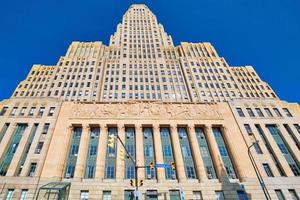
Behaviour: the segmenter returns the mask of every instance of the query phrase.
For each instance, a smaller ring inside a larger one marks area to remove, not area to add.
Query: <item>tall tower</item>
[[[59,58],[57,64],[50,66],[34,65],[25,80],[21,81],[10,99],[0,101],[0,199],[80,199],[84,200],[95,199],[132,200],[135,193],[131,183],[138,179],[140,195],[148,199],[227,199],[299,199],[300,189],[300,108],[298,104],[290,103],[280,100],[268,84],[261,80],[252,66],[232,67],[221,57],[210,43],[193,43],[183,42],[177,46],[173,44],[172,39],[146,5],[134,4],[128,10],[112,36],[108,45],[98,42],[72,42],[65,55]],[[135,162],[129,159],[129,154]]]

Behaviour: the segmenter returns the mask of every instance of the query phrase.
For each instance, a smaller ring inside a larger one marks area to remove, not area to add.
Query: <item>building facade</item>
[[[252,66],[232,67],[219,55],[210,43],[182,43],[178,46],[174,46],[172,39],[158,22],[155,16],[145,5],[135,4],[129,8],[107,46],[100,42],[73,42],[68,49],[66,55],[61,57],[55,66],[34,65],[25,80],[20,82],[10,99],[0,101],[0,194],[3,199],[89,199],[132,199],[133,187],[129,184],[135,177],[135,166],[124,152],[120,142],[116,138],[112,148],[109,143],[110,138],[117,135],[125,145],[129,155],[133,157],[138,166],[147,166],[138,170],[137,177],[144,182],[139,189],[142,199],[267,199],[299,199],[300,191],[300,105],[280,100],[270,86],[262,81]],[[149,168],[150,163],[159,164],[166,164],[166,168]],[[169,167],[175,164],[175,168]]]

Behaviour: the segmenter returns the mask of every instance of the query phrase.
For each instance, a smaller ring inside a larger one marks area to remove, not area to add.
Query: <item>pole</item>
[[[250,150],[251,147],[258,143],[258,141],[257,141],[253,143],[248,147],[248,155],[250,159],[251,163],[254,168],[256,175],[259,181],[265,196],[267,200],[271,200],[270,194],[269,194],[265,184],[263,178],[260,173],[253,157]]]

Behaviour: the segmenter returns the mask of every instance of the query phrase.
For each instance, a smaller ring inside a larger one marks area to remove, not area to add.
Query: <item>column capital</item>
[[[101,125],[100,126],[100,127],[103,131],[103,129],[106,130],[108,129],[108,126],[105,124]]]
[[[194,130],[195,126],[195,124],[191,123],[190,122],[187,126],[188,129],[190,130]]]
[[[158,124],[153,124],[153,131],[159,131],[160,125]]]
[[[171,131],[175,131],[177,128],[177,124],[170,124],[170,127]]]
[[[205,127],[203,128],[207,130],[212,129],[212,124],[206,124],[202,127]]]
[[[124,131],[125,129],[125,125],[122,123],[118,123],[120,124],[117,124],[118,131]]]
[[[135,124],[135,127],[136,131],[142,131],[142,124]]]
[[[73,131],[74,128],[73,125],[70,125],[67,127],[68,131],[71,131],[69,132]]]
[[[90,131],[91,128],[89,124],[83,124],[82,127],[85,131],[86,130]]]

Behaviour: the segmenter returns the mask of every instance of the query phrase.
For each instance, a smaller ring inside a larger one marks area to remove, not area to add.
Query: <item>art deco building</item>
[[[216,51],[210,43],[183,43],[175,47],[171,38],[157,21],[155,15],[144,5],[132,5],[125,14],[115,33],[111,37],[109,46],[99,42],[73,42],[68,49],[66,55],[61,57],[55,66],[34,65],[25,80],[18,85],[10,99],[0,101],[0,199],[93,199],[114,200],[133,199],[133,188],[130,183],[135,177],[135,166],[115,136],[119,137],[138,166],[147,166],[138,170],[138,181],[143,181],[143,185],[139,187],[141,199],[177,200],[184,199],[300,199],[300,108],[298,104],[290,103],[280,100],[270,86],[262,80],[251,66],[232,67]],[[153,169],[148,167],[152,162],[158,167]],[[111,137],[115,142],[111,148]],[[175,163],[175,169],[170,166]]]

